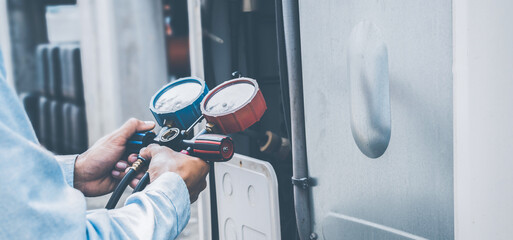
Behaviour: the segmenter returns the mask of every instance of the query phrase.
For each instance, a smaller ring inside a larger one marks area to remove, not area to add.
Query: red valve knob
[[[234,150],[233,141],[231,137],[222,135],[214,134],[203,134],[192,140],[184,140],[183,142],[185,146],[191,148],[187,153],[205,160],[222,162],[230,160],[234,154]]]

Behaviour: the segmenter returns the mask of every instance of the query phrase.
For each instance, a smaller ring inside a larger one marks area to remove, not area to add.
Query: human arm
[[[151,183],[144,191],[134,194],[128,198],[125,206],[119,209],[108,211],[104,209],[91,212],[88,216],[96,219],[91,222],[98,226],[113,225],[106,228],[101,228],[94,231],[88,231],[88,236],[100,237],[113,236],[123,238],[134,237],[140,239],[175,239],[186,225],[190,215],[190,202],[194,202],[206,185],[205,177],[209,168],[207,164],[199,158],[191,157],[157,145],[151,145],[141,150],[141,156],[151,161],[149,169]],[[118,214],[131,217],[113,220]],[[118,221],[123,221],[124,229],[115,230],[120,225]],[[144,231],[144,227],[157,230],[153,232]],[[129,235],[114,235],[120,232]],[[152,207],[160,204],[166,207]],[[157,218],[161,221],[152,221]],[[155,212],[154,209],[161,209]]]
[[[3,213],[0,217],[0,239],[174,239],[188,222],[190,211],[190,199],[187,186],[195,187],[192,183],[202,180],[190,180],[192,175],[185,172],[197,171],[195,166],[199,163],[204,164],[201,160],[183,155],[175,155],[181,157],[178,163],[167,154],[161,154],[153,159],[156,163],[164,161],[180,170],[184,177],[167,171],[152,175],[152,183],[143,191],[128,198],[125,206],[114,210],[107,210],[103,209],[86,212],[85,207],[85,200],[82,194],[65,183],[64,176],[60,167],[55,160],[54,156],[39,145],[26,139],[16,131],[8,128],[0,122],[0,137],[5,143],[0,146],[4,153],[4,158],[0,159],[4,167],[0,169],[2,192],[0,209]],[[200,176],[203,180],[208,171],[208,167],[202,167]],[[194,165],[188,164],[192,158]],[[174,169],[167,166],[168,171]],[[190,192],[200,192],[194,189]]]
[[[5,157],[0,160],[4,167],[0,168],[2,195],[0,199],[0,222],[0,239],[174,239],[187,223],[189,218],[190,207],[188,190],[181,177],[174,173],[165,173],[160,176],[142,192],[135,194],[128,199],[125,206],[114,210],[107,210],[103,209],[91,211],[86,213],[84,196],[77,190],[65,183],[62,171],[52,155],[37,144],[28,141],[16,132],[9,129],[0,123],[0,139],[7,140],[0,147],[3,151]]]
[[[88,239],[175,239],[188,223],[190,215],[190,206],[188,190],[184,182],[178,174],[169,172],[164,174],[157,179],[144,190],[130,196],[123,207],[111,210],[100,209],[88,211],[86,216],[87,220],[86,226],[87,230],[86,234]]]
[[[129,198],[126,206],[119,209],[108,211],[104,209],[86,213],[86,205],[84,195],[66,183],[62,168],[57,162],[55,156],[46,150],[39,144],[29,121],[15,93],[6,83],[3,72],[3,65],[0,60],[0,105],[5,107],[0,109],[0,151],[3,155],[0,159],[0,213],[0,239],[118,239],[135,238],[139,236],[150,236],[155,239],[169,239],[176,236],[174,229],[181,230],[187,221],[189,209],[188,194],[185,182],[180,185],[180,179],[171,173],[162,175],[159,181],[154,180],[143,192],[136,194]],[[173,175],[170,180],[166,180],[168,175]]]

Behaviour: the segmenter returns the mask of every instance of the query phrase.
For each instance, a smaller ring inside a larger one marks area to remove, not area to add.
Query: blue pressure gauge
[[[203,80],[192,77],[185,78],[181,78],[166,85],[157,92],[152,98],[150,104],[150,109],[156,120],[160,126],[176,127],[182,130],[186,129],[194,123],[202,114],[200,107],[201,102],[208,92],[208,88]]]

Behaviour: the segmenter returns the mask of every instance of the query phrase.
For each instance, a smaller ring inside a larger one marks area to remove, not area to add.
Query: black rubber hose
[[[147,171],[139,181],[137,185],[134,189],[132,193],[136,193],[143,190],[149,183],[150,181],[149,171],[148,173]]]
[[[280,84],[281,101],[282,109],[284,116],[284,121],[287,138],[291,140],[291,125],[290,106],[290,102],[288,80],[287,66],[286,51],[285,42],[283,21],[282,4],[282,0],[275,0],[276,27],[277,39],[278,64]]]
[[[137,172],[132,168],[130,168],[130,169],[117,186],[110,198],[106,206],[106,209],[111,209],[115,208],[121,196],[126,188],[129,184],[132,179],[136,176]]]

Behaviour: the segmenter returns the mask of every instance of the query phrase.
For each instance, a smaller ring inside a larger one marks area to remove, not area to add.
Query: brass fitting
[[[136,158],[138,158],[136,162],[134,162],[130,168],[134,170],[135,171],[137,171],[138,170],[140,166],[145,165],[147,161],[143,157],[139,156]]]
[[[206,125],[205,130],[206,128],[207,132],[211,133],[214,132],[215,126],[215,124],[213,123],[208,122]]]
[[[137,171],[140,166],[142,163],[142,161],[140,160],[136,160],[138,161],[134,162],[130,168],[136,171]]]

